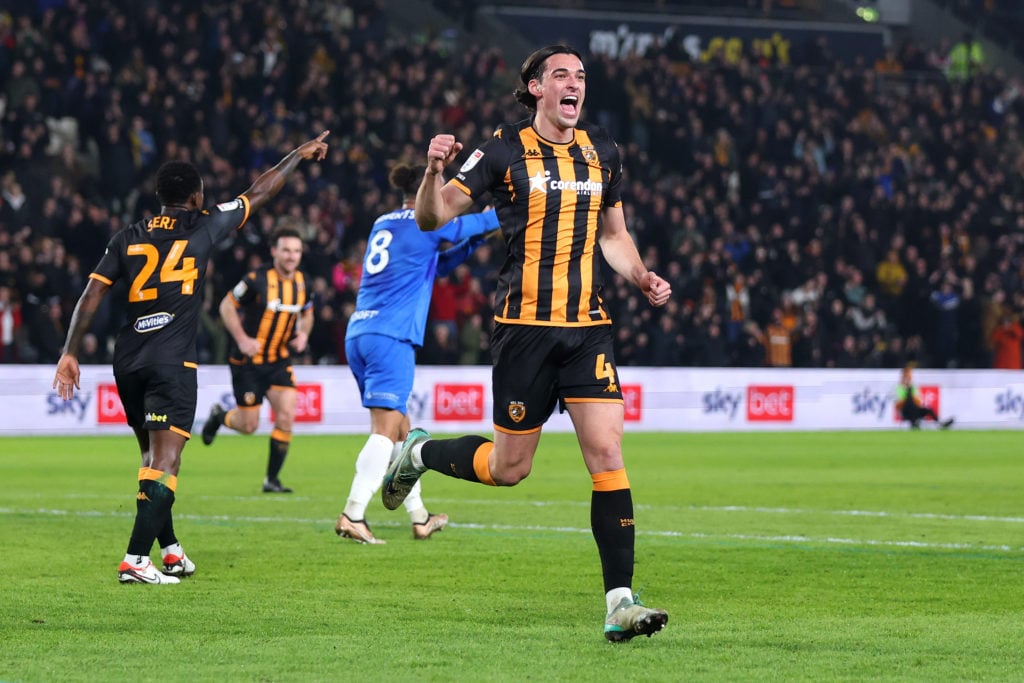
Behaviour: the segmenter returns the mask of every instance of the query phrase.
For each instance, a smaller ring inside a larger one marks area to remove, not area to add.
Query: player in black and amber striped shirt
[[[509,253],[496,292],[493,355],[494,442],[475,435],[448,440],[431,440],[423,430],[413,430],[385,477],[382,496],[387,507],[397,506],[426,469],[490,485],[514,485],[530,473],[542,427],[558,404],[569,410],[592,482],[591,525],[601,558],[606,595],[605,637],[617,641],[655,633],[668,622],[666,612],[641,606],[632,595],[634,536],[632,499],[621,450],[624,410],[612,349],[611,321],[601,298],[600,258],[643,291],[652,305],[663,306],[671,295],[669,285],[644,265],[627,230],[620,197],[621,165],[617,146],[605,130],[579,121],[586,92],[585,72],[579,53],[567,46],[549,46],[530,55],[521,68],[517,99],[534,113],[527,121],[498,127],[493,137],[473,152],[446,185],[441,173],[463,148],[452,135],[437,135],[430,141],[427,170],[417,196],[416,217],[421,229],[432,230],[464,211],[484,193],[490,193]]]
[[[259,425],[259,412],[265,396],[274,410],[274,427],[271,433],[269,457],[263,491],[270,493],[288,493],[292,490],[282,485],[278,477],[290,445],[297,398],[289,348],[301,353],[305,350],[313,324],[313,312],[304,274],[298,269],[303,251],[301,235],[292,228],[280,228],[271,237],[272,262],[248,273],[221,301],[219,310],[223,321],[234,342],[234,349],[229,359],[236,407],[227,411],[219,404],[213,405],[202,433],[204,443],[210,445],[221,425],[245,434],[252,434]]]
[[[204,185],[198,169],[189,162],[168,161],[157,172],[156,192],[162,206],[159,215],[135,223],[114,235],[74,309],[63,356],[59,360],[53,385],[60,397],[68,401],[80,386],[79,347],[97,308],[115,283],[126,282],[128,322],[118,334],[113,371],[129,425],[135,433],[142,457],[135,523],[125,556],[117,572],[121,583],[171,584],[195,571],[195,565],[185,554],[175,535],[172,512],[181,455],[193,424],[197,398],[196,336],[206,267],[215,245],[245,223],[248,216],[278,193],[301,159],[322,160],[327,153],[326,131],[290,152],[273,168],[262,174],[242,195],[209,211],[204,209]],[[164,572],[157,571],[149,556],[155,539],[160,543]]]
[[[617,146],[603,129],[582,123],[576,127],[574,138],[566,143],[556,143],[542,137],[529,119],[516,124],[499,126],[494,136],[470,157],[450,184],[472,198],[490,190],[510,254],[502,270],[496,292],[495,317],[497,322],[570,326],[611,324],[600,296],[600,261],[595,256],[598,229],[604,208],[620,208],[621,165]]]

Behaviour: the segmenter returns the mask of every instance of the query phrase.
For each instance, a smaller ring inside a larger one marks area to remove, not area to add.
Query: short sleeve
[[[500,136],[496,135],[472,152],[449,183],[454,185],[475,200],[480,196],[489,191],[504,178],[509,167],[511,151],[509,145]]]

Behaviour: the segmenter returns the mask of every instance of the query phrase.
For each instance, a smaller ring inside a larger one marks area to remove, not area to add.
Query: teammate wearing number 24
[[[389,173],[389,183],[403,194],[403,207],[377,218],[369,236],[356,308],[346,330],[346,355],[361,394],[362,405],[370,411],[371,433],[358,455],[355,474],[344,511],[338,518],[336,534],[360,543],[375,544],[384,542],[373,535],[365,519],[366,506],[379,488],[396,443],[402,443],[410,430],[406,404],[413,387],[416,349],[422,346],[435,277],[447,274],[466,259],[499,226],[495,211],[459,216],[434,232],[421,232],[417,225],[413,208],[416,192],[425,169],[398,164]],[[426,512],[418,484],[404,501],[411,520],[414,539],[425,540],[445,526],[448,516]],[[439,251],[443,242],[454,243],[449,249]]]
[[[113,364],[114,376],[127,419],[136,436],[141,453],[136,517],[127,552],[117,571],[121,583],[173,584],[195,571],[195,564],[186,556],[173,530],[172,512],[182,451],[190,435],[197,402],[197,326],[207,265],[216,244],[245,224],[250,214],[276,195],[302,160],[322,160],[327,153],[326,131],[289,152],[277,165],[260,176],[249,189],[230,202],[220,204],[210,211],[204,210],[204,187],[199,171],[190,162],[168,161],[157,171],[156,192],[162,206],[158,215],[132,224],[112,237],[105,253],[90,277],[73,313],[63,355],[59,360],[53,385],[60,397],[68,401],[80,387],[79,346],[99,305],[113,285],[121,280],[127,283],[127,323],[118,333]],[[159,540],[164,570],[159,572],[149,559],[154,540]]]

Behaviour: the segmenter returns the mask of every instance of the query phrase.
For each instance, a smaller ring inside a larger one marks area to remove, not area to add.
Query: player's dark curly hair
[[[156,193],[161,203],[166,206],[171,205],[184,205],[192,194],[202,189],[202,179],[198,170],[192,163],[181,161],[170,161],[163,164],[157,172]]]
[[[391,185],[402,192],[404,197],[411,197],[416,195],[419,186],[422,180],[425,170],[425,166],[413,166],[403,163],[398,163],[391,170],[389,174],[389,181]]]
[[[573,48],[563,44],[544,47],[537,50],[527,57],[520,68],[520,79],[523,85],[514,91],[515,98],[529,110],[535,113],[537,98],[530,93],[527,86],[531,80],[540,78],[543,73],[545,61],[551,56],[557,54],[570,54],[582,60],[581,54]]]

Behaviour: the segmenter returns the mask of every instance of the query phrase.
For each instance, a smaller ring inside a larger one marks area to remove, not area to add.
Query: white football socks
[[[424,442],[421,441],[412,448],[411,453],[411,461],[413,465],[418,471],[423,472],[426,470],[421,457],[421,452]]]
[[[182,547],[179,543],[175,543],[171,545],[161,549],[161,557],[165,558],[169,555],[174,555],[180,558],[184,556],[184,552]]]
[[[405,508],[409,515],[412,522],[417,524],[421,524],[427,521],[429,514],[422,501],[421,492],[421,486],[419,481],[417,481],[404,501]]]
[[[388,466],[395,443],[381,434],[371,434],[358,455],[355,466],[355,473],[344,512],[349,519],[356,521],[364,520],[366,507],[380,487]]]
[[[611,590],[606,593],[606,604],[607,608],[606,613],[610,615],[612,611],[616,608],[623,598],[627,598],[633,601],[633,594],[631,588],[627,587],[619,587]]]

